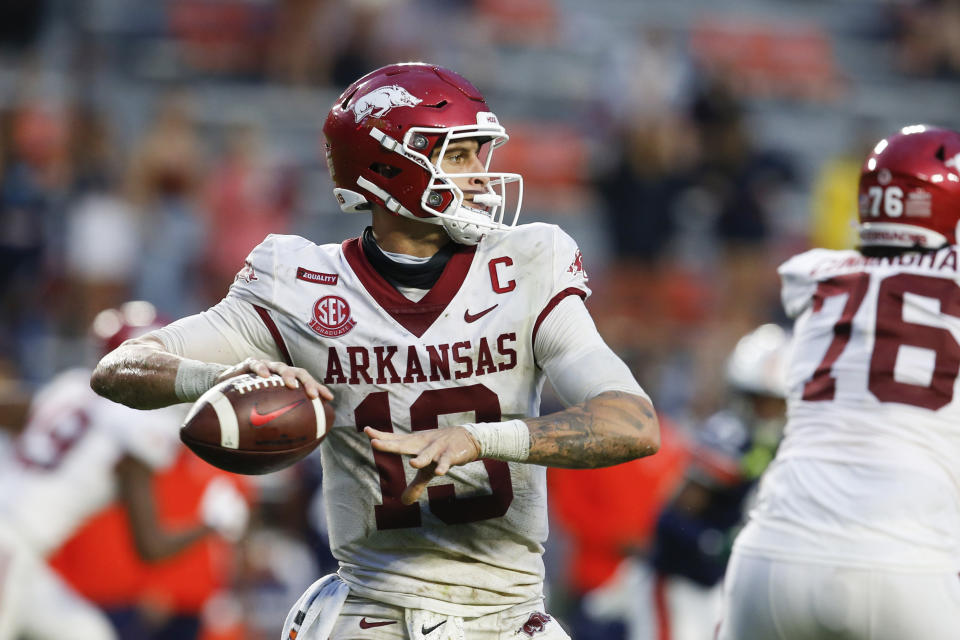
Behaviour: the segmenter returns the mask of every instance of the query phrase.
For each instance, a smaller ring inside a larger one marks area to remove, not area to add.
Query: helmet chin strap
[[[362,176],[357,179],[358,186],[366,189],[381,199],[385,203],[385,207],[392,212],[416,220],[425,220],[417,217],[386,191],[382,189]]]
[[[489,224],[483,224],[489,222],[488,217],[483,214],[472,211],[468,208],[457,204],[456,199],[452,204],[456,209],[456,215],[461,219],[457,220],[446,217],[438,217],[422,218],[416,216],[402,205],[387,192],[363,177],[357,179],[358,186],[366,189],[383,200],[388,210],[399,215],[425,223],[442,225],[448,235],[454,242],[467,245],[476,245],[482,237]],[[495,198],[499,201],[499,196],[491,194],[490,198]],[[471,222],[470,219],[475,219],[477,223]]]

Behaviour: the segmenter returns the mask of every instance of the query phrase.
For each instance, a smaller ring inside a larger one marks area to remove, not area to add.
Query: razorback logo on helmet
[[[583,266],[582,252],[578,249],[575,254],[572,262],[567,271],[575,275],[580,275],[585,281],[588,277]]]
[[[380,87],[358,99],[351,107],[355,115],[357,124],[371,114],[377,117],[382,117],[395,107],[412,107],[420,104],[422,100],[414,96],[398,84]]]
[[[957,153],[952,157],[944,162],[945,166],[954,168],[954,170],[960,172],[960,153]]]
[[[526,621],[518,632],[518,633],[522,633],[529,637],[533,637],[536,634],[544,631],[546,626],[552,619],[549,615],[541,612],[534,612]]]
[[[244,267],[239,271],[235,277],[235,281],[243,280],[248,284],[254,280],[258,280],[254,269],[249,261],[245,261]]]
[[[318,299],[313,306],[313,316],[308,324],[310,328],[319,334],[328,337],[339,337],[349,332],[358,323],[350,317],[351,310],[348,303],[342,297],[330,295]]]

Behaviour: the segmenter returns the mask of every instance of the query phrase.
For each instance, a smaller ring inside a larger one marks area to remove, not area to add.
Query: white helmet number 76
[[[870,201],[870,215],[874,217],[879,216],[881,203],[882,201],[883,208],[883,212],[886,216],[894,218],[901,216],[904,208],[903,201],[903,190],[898,186],[890,186],[886,187],[876,186],[871,186],[868,190]]]

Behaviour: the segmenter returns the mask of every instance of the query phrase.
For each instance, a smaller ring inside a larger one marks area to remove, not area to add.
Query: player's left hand
[[[363,431],[371,440],[371,444],[375,450],[391,453],[414,456],[410,461],[411,466],[418,470],[416,477],[406,488],[401,497],[402,503],[408,505],[417,501],[429,482],[435,477],[445,475],[451,467],[465,464],[478,459],[480,451],[479,445],[471,434],[462,427],[435,429],[408,434],[402,434],[380,431],[368,426]]]

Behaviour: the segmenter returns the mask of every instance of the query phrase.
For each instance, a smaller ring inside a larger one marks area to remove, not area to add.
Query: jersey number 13
[[[508,463],[490,459],[481,459],[489,478],[491,494],[457,498],[453,484],[427,487],[430,511],[446,524],[462,524],[503,516],[507,511],[513,499],[513,490]],[[426,390],[420,394],[410,407],[411,428],[414,432],[438,428],[438,416],[447,414],[475,412],[477,422],[495,422],[501,420],[501,408],[496,393],[480,383],[468,386]],[[374,450],[374,459],[381,484],[382,504],[375,507],[376,524],[378,530],[417,527],[421,525],[420,504],[404,505],[400,498],[407,485],[403,461],[400,455]],[[388,391],[371,393],[355,408],[355,421],[359,431],[368,425],[385,432],[393,432]]]

